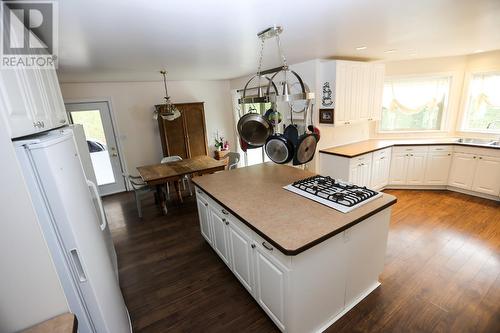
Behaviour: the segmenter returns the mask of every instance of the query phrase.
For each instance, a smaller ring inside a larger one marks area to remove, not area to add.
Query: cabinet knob
[[[66,120],[65,119],[61,119],[59,122],[62,124],[65,124],[66,122]]]
[[[446,154],[449,156],[451,156],[451,153]]]
[[[380,157],[380,160],[385,159],[385,156],[381,156],[383,157]]]
[[[482,157],[479,157],[479,159],[482,159]]]
[[[221,212],[226,215],[228,215],[228,212],[224,209],[222,209]]]
[[[203,204],[206,206],[208,206],[208,203]]]
[[[227,221],[224,222],[226,223],[224,224],[229,225],[229,222]]]
[[[473,159],[476,159],[476,156],[473,156]]]
[[[257,246],[255,244],[251,244],[251,248],[253,249]]]

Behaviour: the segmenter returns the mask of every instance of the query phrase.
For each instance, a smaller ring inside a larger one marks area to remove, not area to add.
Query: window
[[[390,79],[385,81],[383,95],[383,106],[380,127],[380,131],[419,131],[440,130],[442,127],[443,118],[447,105],[449,94],[451,81],[451,77],[447,76],[440,77],[427,77]]]
[[[466,102],[464,120],[462,124],[462,129],[468,131],[483,131],[500,132],[500,73],[481,73],[472,75],[469,85],[468,94]]]

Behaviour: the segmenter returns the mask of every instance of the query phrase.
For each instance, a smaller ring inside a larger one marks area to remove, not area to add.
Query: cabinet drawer
[[[373,158],[379,158],[383,156],[387,157],[391,155],[392,149],[393,148],[389,148],[391,147],[387,148],[373,152]]]
[[[253,233],[253,240],[260,245],[260,247],[265,249],[268,254],[277,260],[286,267],[290,269],[291,263],[291,257],[287,256],[277,249],[267,241],[262,238],[261,236],[254,232]]]
[[[207,202],[211,202],[212,201],[205,192],[198,187],[195,187],[195,189],[196,197],[201,198]]]
[[[453,151],[453,146],[445,145],[432,145],[434,146],[429,146],[429,152],[449,152]]]
[[[398,146],[393,148],[393,153],[397,153],[414,152],[427,152],[428,150],[428,146]]]
[[[362,163],[367,164],[371,163],[372,158],[373,154],[371,153],[367,153],[369,154],[366,154],[351,158],[349,162],[350,166],[350,167],[358,165]]]

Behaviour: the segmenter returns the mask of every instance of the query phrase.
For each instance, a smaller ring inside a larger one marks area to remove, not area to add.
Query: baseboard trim
[[[458,188],[452,186],[440,185],[387,185],[377,191],[382,191],[387,189],[410,190],[446,190],[460,193],[472,196],[479,197],[495,201],[500,202],[500,196],[496,196],[485,194],[464,189]]]
[[[329,320],[315,332],[319,333],[324,331],[329,328],[329,327],[343,316],[353,308],[377,288],[382,284],[378,281],[376,281],[373,285],[366,290],[357,298],[343,309],[340,313],[336,314],[333,318]]]

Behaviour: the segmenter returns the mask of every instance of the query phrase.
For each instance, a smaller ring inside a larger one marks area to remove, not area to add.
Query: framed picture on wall
[[[319,123],[326,124],[334,124],[334,109],[320,109],[319,112]]]

